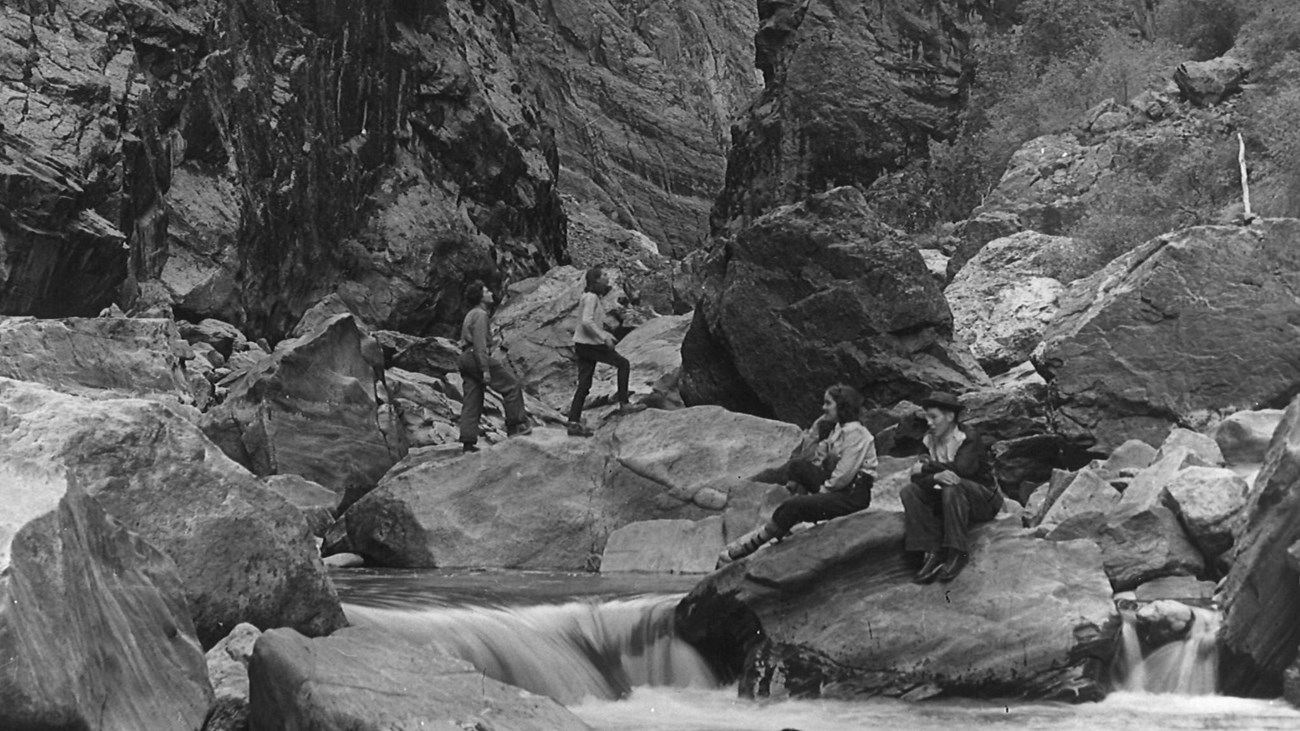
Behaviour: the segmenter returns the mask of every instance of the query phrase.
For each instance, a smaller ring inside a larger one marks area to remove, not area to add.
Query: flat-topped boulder
[[[1098,547],[1090,541],[1054,543],[1034,538],[1009,519],[983,525],[973,531],[972,562],[952,584],[920,586],[910,583],[914,569],[903,557],[903,515],[872,510],[840,518],[796,534],[706,578],[677,607],[677,630],[723,671],[740,677],[740,693],[747,696],[864,697],[884,695],[918,698],[948,692],[979,696],[1009,695],[1077,700],[1104,696],[1101,672],[1110,659],[1119,624]]]
[[[419,463],[387,476],[378,488],[347,510],[338,526],[348,539],[326,544],[327,551],[351,550],[377,565],[409,567],[456,566],[581,569],[593,564],[613,530],[637,521],[668,519],[696,520],[723,513],[732,491],[744,492],[752,480],[780,480],[781,467],[801,436],[795,426],[709,407],[669,411],[651,410],[606,423],[592,439],[568,437],[561,429],[537,428],[531,436],[512,438],[477,453]]]
[[[199,731],[214,697],[176,566],[169,557],[110,517],[94,499],[48,464],[11,458],[0,463],[0,495],[6,507],[0,522],[0,648],[0,729],[167,729]]]
[[[347,628],[327,638],[311,639],[291,630],[279,629],[266,632],[257,640],[249,666],[250,686],[249,731],[282,731],[286,729],[311,729],[315,731],[416,731],[424,729],[494,729],[498,731],[585,731],[589,727],[555,701],[488,678],[468,663],[373,628]]]
[[[0,472],[36,468],[73,479],[113,517],[174,560],[200,641],[209,647],[242,621],[262,627],[291,626],[313,635],[328,633],[346,623],[304,518],[299,511],[226,456],[192,424],[158,402],[136,399],[88,400],[55,392],[34,384],[0,379]]]
[[[39,383],[63,392],[94,398],[148,397],[170,402],[190,404],[194,401],[183,364],[184,360],[193,356],[187,343],[181,338],[175,322],[170,320],[120,317],[49,319],[26,317],[0,317],[0,377]]]

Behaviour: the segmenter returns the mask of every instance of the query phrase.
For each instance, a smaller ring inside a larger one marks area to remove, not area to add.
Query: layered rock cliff
[[[112,303],[197,318],[214,316],[276,339],[315,301],[335,292],[369,324],[411,331],[431,332],[459,316],[461,284],[470,276],[517,280],[566,261],[566,218],[558,187],[562,151],[571,203],[684,254],[701,239],[712,198],[721,182],[730,117],[757,87],[748,60],[753,9],[710,0],[678,6],[651,2],[432,2],[176,2],[89,0],[0,9],[0,68],[6,112],[1,143],[0,313],[87,316]]]

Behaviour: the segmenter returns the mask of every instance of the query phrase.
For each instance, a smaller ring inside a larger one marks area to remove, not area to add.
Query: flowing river
[[[559,700],[595,729],[613,731],[844,731],[875,728],[926,731],[1023,728],[1062,731],[1102,729],[1300,729],[1300,712],[1285,703],[1214,696],[1213,616],[1205,613],[1204,630],[1141,659],[1128,641],[1118,662],[1127,669],[1121,689],[1102,702],[1078,705],[1022,701],[946,700],[912,703],[883,699],[859,701],[798,700],[754,701],[738,698],[735,687],[719,685],[702,659],[673,633],[673,607],[696,580],[690,577],[607,576],[493,571],[470,572],[367,570],[334,573],[349,619],[357,625],[378,625],[421,643],[434,644],[473,663],[486,675]]]

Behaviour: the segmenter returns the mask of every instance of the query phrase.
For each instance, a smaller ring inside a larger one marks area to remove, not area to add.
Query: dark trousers
[[[479,380],[480,374],[473,352],[465,352],[461,356],[458,363],[463,382],[464,398],[459,422],[460,442],[474,445],[478,439],[486,386],[500,394],[504,405],[506,426],[509,431],[527,422],[522,386],[519,379],[510,366],[499,359],[490,358],[486,384]]]
[[[630,373],[630,363],[610,345],[599,345],[575,344],[575,355],[577,359],[578,377],[577,389],[570,407],[568,417],[570,422],[579,422],[593,381],[596,365],[602,363],[614,366],[617,370],[617,400],[621,403],[626,403],[630,397],[629,383]]]
[[[823,466],[804,460],[795,460],[789,466],[790,479],[798,483],[813,494],[794,496],[781,503],[772,514],[772,521],[780,530],[782,534],[787,533],[799,523],[829,520],[866,509],[870,505],[873,480],[869,475],[859,475],[851,485],[843,490],[834,492],[817,492],[829,475]]]
[[[1003,497],[996,487],[985,486],[969,480],[963,480],[955,486],[925,487],[913,483],[904,487],[900,495],[905,511],[905,549],[911,551],[935,551],[942,547],[968,552],[968,531],[971,524],[989,521],[996,517],[1003,504]]]

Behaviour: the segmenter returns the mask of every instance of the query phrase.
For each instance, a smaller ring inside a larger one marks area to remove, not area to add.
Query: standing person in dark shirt
[[[1002,508],[1003,496],[994,481],[986,447],[979,434],[963,426],[958,419],[963,407],[954,394],[935,393],[922,402],[929,429],[923,440],[928,452],[911,476],[911,484],[905,486],[900,495],[905,511],[905,549],[924,553],[923,565],[916,575],[916,583],[929,583],[937,579],[943,582],[951,581],[962,571],[969,559],[968,531],[971,524],[992,520]]]
[[[604,329],[605,310],[601,298],[612,290],[608,274],[597,265],[586,272],[586,286],[579,303],[579,318],[573,337],[578,374],[578,385],[569,410],[567,429],[570,436],[592,436],[592,431],[582,423],[581,419],[586,399],[589,394],[597,364],[602,363],[614,366],[617,372],[617,388],[616,399],[619,403],[619,413],[631,413],[645,409],[644,405],[630,405],[630,362],[615,350],[616,337]]]
[[[494,301],[494,294],[479,281],[473,281],[465,289],[465,298],[472,308],[464,318],[461,333],[462,352],[458,364],[464,386],[464,398],[459,422],[460,438],[465,452],[478,451],[477,444],[486,386],[500,393],[504,405],[507,434],[511,436],[531,433],[520,379],[507,362],[498,356],[499,344],[494,343],[490,330],[490,308]]]

